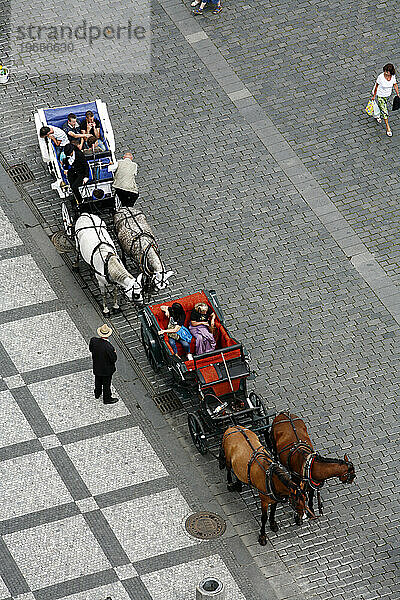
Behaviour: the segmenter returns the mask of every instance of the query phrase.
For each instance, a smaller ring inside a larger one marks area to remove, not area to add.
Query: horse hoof
[[[103,309],[102,312],[103,315],[108,316],[110,313],[109,309]]]
[[[79,263],[75,262],[73,264],[72,262],[72,267],[73,271],[78,271],[79,269]]]
[[[276,533],[279,529],[278,525],[275,522],[270,524],[270,529],[274,532]]]
[[[258,543],[262,546],[265,546],[267,542],[266,537],[267,536],[262,536],[260,535],[258,539]]]

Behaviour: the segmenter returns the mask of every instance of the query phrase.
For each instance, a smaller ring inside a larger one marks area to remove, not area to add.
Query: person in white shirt
[[[42,126],[39,133],[41,138],[46,138],[52,140],[56,147],[57,156],[60,156],[61,151],[69,142],[67,135],[61,128],[56,127]]]
[[[383,71],[377,78],[373,91],[372,100],[374,101],[376,96],[376,102],[379,108],[380,113],[375,117],[380,124],[382,118],[383,118],[386,126],[386,132],[389,137],[392,137],[392,132],[389,126],[388,119],[388,105],[387,107],[388,100],[392,93],[393,86],[398,97],[399,95],[399,90],[395,75],[395,69],[393,64],[389,63],[383,67]]]

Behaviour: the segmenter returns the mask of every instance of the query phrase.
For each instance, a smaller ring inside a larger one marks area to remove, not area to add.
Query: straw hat
[[[111,335],[113,330],[106,324],[104,324],[96,330],[99,336],[103,338],[107,338]]]

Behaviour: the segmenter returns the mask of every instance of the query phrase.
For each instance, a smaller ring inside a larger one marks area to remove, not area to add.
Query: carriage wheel
[[[68,237],[72,237],[72,230],[73,224],[71,216],[67,206],[65,202],[63,202],[61,206],[61,210],[63,223],[65,232]]]
[[[143,324],[141,327],[141,337],[142,345],[143,345],[146,356],[154,372],[159,372],[160,368],[157,363],[153,354],[150,342],[144,331]]]
[[[188,426],[191,437],[195,446],[200,453],[200,454],[205,455],[208,450],[208,446],[203,425],[197,415],[193,413],[188,413]]]

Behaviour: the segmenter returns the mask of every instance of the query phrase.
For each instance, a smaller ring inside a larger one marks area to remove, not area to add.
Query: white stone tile
[[[66,445],[65,449],[91,492],[95,495],[169,475],[139,427],[131,428],[76,442]]]
[[[22,245],[22,241],[16,232],[13,226],[5,215],[4,211],[0,207],[0,249],[3,249],[17,246]]]
[[[76,504],[82,513],[90,512],[92,511],[99,510],[99,507],[96,501],[93,497],[87,497],[89,498],[85,498],[78,500],[76,500]]]
[[[13,258],[0,260],[0,312],[56,299],[57,296],[47,282],[31,255],[26,255]]]
[[[241,592],[230,572],[219,555],[214,555],[209,557],[181,564],[146,574],[140,577],[147,588],[153,600],[187,600],[190,598],[195,598],[196,592],[196,587],[204,577],[213,576],[220,580],[224,584],[226,591],[226,598],[230,600],[245,600],[245,596]]]
[[[56,435],[46,435],[48,436],[40,437],[39,439],[41,443],[43,448],[47,450],[58,446],[61,446],[61,442],[59,440]]]
[[[35,597],[33,593],[32,592],[28,592],[26,593],[14,596],[14,600],[35,600]]]
[[[3,600],[11,597],[11,594],[4,582],[3,578],[0,575],[0,600]]]
[[[38,452],[18,457],[0,463],[1,498],[0,507],[0,520],[3,520],[38,511],[73,501],[73,500],[53,465],[45,452]]]
[[[83,517],[80,515],[3,536],[6,544],[31,589],[34,590],[111,568],[109,563]]]
[[[26,385],[25,382],[21,376],[21,375],[17,374],[17,375],[10,376],[8,377],[4,377],[3,380],[9,389],[13,389],[21,387],[23,387]]]
[[[57,433],[81,427],[127,415],[129,412],[126,407],[121,401],[111,407],[103,404],[102,399],[94,399],[94,374],[88,370],[29,385],[29,389],[49,422],[53,430]]]
[[[115,506],[104,508],[102,511],[131,561],[134,562],[201,543],[199,540],[190,537],[185,531],[184,522],[188,515],[192,512],[178,489],[174,488],[169,490],[135,499]]]
[[[24,372],[49,366],[89,356],[88,346],[66,311],[57,311],[2,324],[0,326],[0,340],[19,372]]]
[[[129,596],[123,586],[120,582],[114,582],[116,583],[109,584],[99,587],[90,589],[83,592],[78,593],[66,596],[65,600],[105,600],[110,597],[113,600],[130,600]],[[139,597],[137,600],[141,600]],[[61,597],[60,600],[63,600]]]
[[[114,568],[114,569],[116,573],[120,580],[124,580],[132,578],[138,576],[138,574],[136,570],[132,564],[127,564],[117,567]]]
[[[2,391],[0,394],[0,447],[3,447],[36,438],[36,436],[12,395],[10,391]]]

